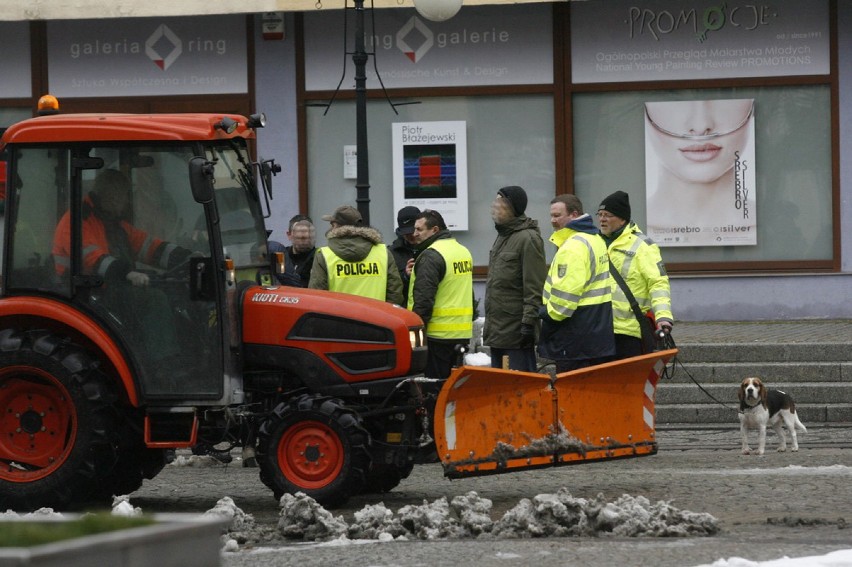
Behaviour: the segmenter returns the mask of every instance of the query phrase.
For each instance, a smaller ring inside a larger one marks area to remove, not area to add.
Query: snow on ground
[[[790,465],[785,467],[769,468],[727,469],[722,470],[712,469],[704,469],[682,470],[682,474],[733,476],[741,475],[746,476],[756,475],[765,476],[769,470],[773,476],[823,475],[852,476],[852,467],[843,465],[836,464],[828,466],[812,466]]]
[[[31,513],[20,514],[10,509],[5,512],[0,512],[0,521],[33,520],[37,521],[44,520],[60,520],[66,518],[60,513],[55,511],[51,508],[41,508]]]
[[[795,558],[791,558],[785,557],[769,561],[757,562],[742,558],[734,557],[727,559],[720,559],[711,564],[698,566],[699,567],[847,567],[852,565],[852,549],[835,551],[821,556],[814,556]]]
[[[173,461],[168,466],[187,467],[195,467],[199,468],[212,467],[224,467],[228,464],[223,463],[211,456],[207,455],[177,455]]]
[[[463,496],[456,496],[450,501],[443,497],[430,503],[402,506],[395,515],[382,504],[370,505],[355,513],[353,523],[348,524],[342,516],[334,516],[306,494],[284,495],[280,502],[278,529],[285,538],[306,541],[319,541],[345,538],[387,541],[403,539],[434,540],[448,538],[515,538],[612,535],[633,537],[644,536],[664,537],[713,535],[719,531],[718,521],[711,515],[680,510],[663,501],[652,504],[647,498],[625,495],[612,502],[606,501],[602,495],[590,500],[574,497],[564,488],[555,494],[540,494],[530,499],[525,498],[496,521],[491,518],[492,502],[472,491]]]
[[[277,534],[291,540],[299,540],[298,546],[328,547],[410,540],[434,540],[444,538],[501,538],[506,539],[575,536],[707,536],[715,534],[719,529],[717,520],[712,515],[679,510],[663,500],[653,504],[645,498],[625,494],[609,503],[600,495],[593,499],[574,498],[564,487],[557,494],[540,494],[530,499],[524,498],[496,522],[491,519],[492,502],[471,491],[448,502],[446,498],[400,508],[396,515],[382,503],[366,506],[354,514],[354,521],[349,525],[342,516],[334,516],[311,498],[301,493],[294,495],[285,494],[281,499]],[[223,552],[236,552],[249,543],[253,553],[276,553],[287,547],[255,547],[274,539],[276,528],[257,525],[253,516],[240,509],[227,495],[203,515],[218,515],[230,521],[227,533],[222,536]],[[794,558],[785,557],[760,562],[738,557],[722,559],[695,567],[847,567],[852,565],[852,549],[833,551],[825,555]],[[47,507],[31,513],[20,514],[10,510],[0,513],[0,521],[62,519],[63,515]],[[129,495],[114,497],[112,514],[137,515],[143,511],[131,505]],[[849,467],[833,466],[821,468],[837,473]],[[500,558],[513,558],[513,553],[502,553]]]

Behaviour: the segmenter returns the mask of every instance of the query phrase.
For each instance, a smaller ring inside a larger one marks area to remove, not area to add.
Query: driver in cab
[[[93,190],[84,198],[82,207],[83,271],[87,274],[102,276],[107,284],[125,280],[138,287],[148,286],[150,276],[135,269],[136,262],[163,269],[171,269],[184,263],[190,254],[189,250],[153,237],[144,231],[135,227],[127,220],[131,201],[131,182],[126,175],[116,169],[106,169],[96,177]],[[70,267],[71,255],[70,211],[59,222],[54,239],[53,252],[57,275],[64,276]]]

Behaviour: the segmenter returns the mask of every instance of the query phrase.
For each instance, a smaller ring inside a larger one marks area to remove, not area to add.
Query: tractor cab
[[[237,280],[271,283],[261,198],[246,141],[254,132],[234,118],[203,115],[171,115],[149,116],[103,115],[98,122],[85,115],[59,115],[27,120],[10,128],[3,138],[9,156],[2,271],[2,295],[44,299],[61,304],[106,329],[135,378],[130,385],[141,402],[157,405],[188,405],[230,403],[229,377],[239,372],[233,360],[239,348],[238,323],[234,298]],[[193,192],[190,163],[204,163],[209,189],[205,196]]]

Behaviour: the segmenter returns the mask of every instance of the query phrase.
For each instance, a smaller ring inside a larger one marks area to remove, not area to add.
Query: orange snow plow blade
[[[564,373],[554,377],[544,374],[467,366],[456,369],[443,386],[437,400],[435,412],[435,431],[437,450],[447,477],[455,478],[611,459],[656,454],[654,398],[657,383],[665,365],[679,351],[671,349]]]

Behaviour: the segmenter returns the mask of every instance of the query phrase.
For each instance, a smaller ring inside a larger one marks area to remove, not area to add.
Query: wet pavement
[[[799,436],[800,452],[776,453],[777,438],[769,431],[765,456],[741,455],[738,423],[733,412],[731,423],[664,426],[658,427],[659,452],[652,456],[449,481],[443,477],[440,464],[416,466],[411,475],[389,494],[352,497],[345,507],[331,511],[349,520],[366,505],[382,502],[393,511],[410,504],[417,505],[474,491],[493,502],[492,518],[496,520],[519,501],[566,487],[574,497],[592,499],[600,494],[610,501],[624,494],[647,497],[651,502],[668,501],[678,509],[711,514],[719,520],[720,532],[712,537],[666,538],[567,537],[559,538],[436,540],[336,545],[275,539],[222,554],[222,565],[229,567],[287,566],[404,566],[565,565],[686,567],[709,564],[721,558],[741,557],[755,561],[818,555],[852,547],[852,423],[805,424],[810,431]],[[239,459],[227,466],[197,468],[170,466],[132,495],[132,503],[147,512],[205,512],[221,497],[230,496],[240,508],[274,533],[278,518],[278,506],[269,489],[260,482],[257,468],[242,468]],[[849,345],[852,361],[852,320],[816,320],[731,323],[677,323],[673,334],[678,344],[826,344]]]
[[[333,545],[275,540],[222,555],[222,564],[230,567],[288,565],[308,566],[429,565],[542,565],[695,566],[734,556],[757,560],[825,554],[836,549],[852,549],[852,426],[841,424],[812,427],[800,437],[800,452],[776,453],[774,433],[768,433],[767,452],[763,457],[740,455],[738,427],[733,423],[729,427],[661,429],[658,434],[659,452],[653,456],[458,480],[445,480],[439,464],[421,465],[390,494],[353,497],[345,507],[331,511],[350,520],[364,505],[382,503],[395,512],[403,506],[474,492],[494,502],[492,516],[495,521],[522,499],[567,488],[575,498],[593,498],[600,494],[611,501],[624,494],[647,497],[651,502],[667,501],[680,510],[710,513],[719,520],[720,532],[713,537],[663,538],[568,537],[564,538],[446,540]],[[132,503],[147,512],[169,511],[202,512],[212,508],[220,497],[229,495],[242,510],[253,515],[258,522],[271,528],[277,524],[278,507],[270,492],[258,479],[257,469],[242,467],[237,459],[231,465],[205,468],[170,466],[132,495]]]

